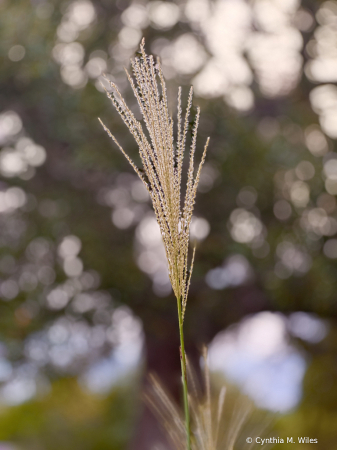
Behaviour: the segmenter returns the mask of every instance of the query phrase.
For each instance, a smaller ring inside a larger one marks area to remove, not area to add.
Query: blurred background
[[[0,450],[82,450],[163,449],[164,441],[153,417],[143,406],[141,392],[145,373],[155,371],[178,401],[180,369],[176,303],[171,291],[161,238],[146,192],[125,159],[103,131],[97,119],[101,117],[130,155],[137,160],[137,147],[103,91],[102,71],[117,84],[134,112],[138,111],[124,72],[145,35],[147,52],[160,56],[168,86],[171,109],[175,116],[177,88],[182,85],[185,99],[192,83],[202,112],[199,137],[199,156],[207,135],[212,139],[202,175],[191,233],[198,246],[185,323],[188,355],[197,366],[202,344],[209,345],[210,366],[216,375],[252,398],[258,408],[278,413],[274,428],[276,436],[308,436],[319,439],[318,449],[335,450],[337,441],[337,275],[337,155],[335,149],[337,134],[337,1],[308,0],[181,0],[171,1],[77,0],[73,1],[1,0],[0,5],[0,402]]]

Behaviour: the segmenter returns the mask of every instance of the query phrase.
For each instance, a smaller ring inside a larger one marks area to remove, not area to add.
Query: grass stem
[[[180,353],[181,365],[183,388],[184,410],[185,415],[186,435],[187,450],[191,450],[191,442],[190,421],[189,409],[188,398],[187,380],[186,365],[186,359],[184,339],[183,326],[183,322],[181,302],[180,298],[177,298],[178,312],[179,327],[180,339]]]

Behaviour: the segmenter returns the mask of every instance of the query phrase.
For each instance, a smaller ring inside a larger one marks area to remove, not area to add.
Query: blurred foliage
[[[177,331],[175,304],[172,294],[158,298],[152,288],[152,280],[136,265],[138,223],[151,209],[149,203],[131,199],[130,186],[135,182],[126,162],[103,132],[96,117],[100,116],[130,154],[137,155],[136,147],[103,93],[97,77],[89,77],[83,69],[93,55],[106,56],[106,72],[111,73],[131,106],[135,105],[122,68],[138,47],[121,47],[122,13],[130,4],[125,1],[95,0],[92,20],[78,29],[66,42],[76,41],[81,44],[68,58],[84,57],[79,66],[67,72],[58,61],[55,48],[60,44],[60,26],[71,9],[71,1],[0,0],[0,115],[13,110],[22,122],[22,130],[2,141],[1,155],[17,144],[19,138],[27,137],[46,150],[46,161],[9,176],[4,173],[0,181],[0,191],[6,193],[12,186],[22,190],[14,192],[15,202],[24,192],[25,202],[16,206],[5,201],[6,212],[0,212],[0,321],[1,357],[11,362],[14,373],[22,364],[33,363],[26,344],[33,335],[48,330],[58,319],[90,328],[87,351],[66,368],[51,359],[38,367],[44,376],[52,380],[50,393],[15,407],[1,406],[0,440],[13,442],[26,449],[123,449],[132,434],[134,396],[128,387],[116,386],[108,396],[101,398],[81,390],[76,381],[89,365],[108,355],[116,343],[113,337],[90,348],[94,336],[111,329],[111,315],[122,305],[127,305],[143,322],[149,368],[163,374],[175,389],[179,383],[179,357],[174,335]],[[252,86],[256,104],[250,112],[240,113],[226,103],[222,97],[195,100],[201,106],[200,146],[210,134],[211,142],[207,163],[214,178],[209,187],[198,193],[196,215],[204,217],[210,225],[210,234],[198,244],[186,320],[187,347],[192,354],[200,343],[210,342],[217,332],[248,314],[264,310],[280,311],[286,314],[296,311],[314,313],[330,322],[330,333],[320,345],[296,343],[306,354],[309,364],[303,387],[303,400],[298,410],[281,418],[275,427],[284,435],[304,435],[319,438],[319,449],[333,450],[337,437],[335,427],[337,401],[336,368],[336,259],[327,256],[323,245],[334,236],[316,233],[303,225],[304,212],[333,202],[327,214],[335,221],[336,213],[334,194],[327,194],[322,173],[322,159],[309,152],[304,136],[307,127],[318,124],[318,117],[312,108],[308,95],[315,85],[301,71],[299,83],[285,96],[268,97],[262,93],[256,74]],[[205,275],[233,254],[244,255],[255,275],[242,285],[213,290],[205,281]],[[229,216],[238,207],[251,211],[263,224],[267,250],[259,254],[258,247],[232,238]],[[203,45],[206,39],[194,24],[185,19],[166,29],[145,24],[142,31],[149,51],[186,33],[191,33]],[[315,168],[315,176],[306,182],[310,187],[310,201],[303,207],[294,205],[284,187],[285,173],[295,182],[295,169],[305,159]],[[74,235],[81,240],[80,264],[87,275],[79,284],[66,268],[59,249],[65,237]],[[118,227],[110,220],[117,204],[109,196],[114,189],[128,198],[141,218],[128,227]],[[280,263],[280,242],[291,242],[293,249],[310,261],[308,269],[291,272]],[[192,74],[176,73],[167,83],[173,105],[178,84],[183,86],[185,100]],[[314,25],[302,34],[305,44],[314,38],[318,23],[313,16],[323,2],[311,0],[301,2],[313,18]],[[84,293],[100,299],[92,307],[76,307],[69,298]],[[247,185],[257,193],[256,205],[247,206],[239,200],[239,194]],[[281,220],[275,216],[274,203],[285,198],[292,214]],[[49,303],[48,294],[58,287],[69,296],[63,305]],[[325,137],[330,155],[335,152],[335,140]],[[303,48],[304,63],[311,58]]]
[[[9,408],[2,408],[1,414],[0,440],[5,441],[14,441],[18,444],[18,448],[27,449],[38,449],[42,448],[55,449],[71,449],[75,448],[88,449],[110,449],[117,450],[125,448],[130,436],[134,407],[134,403],[131,397],[130,381],[125,385],[116,386],[107,396],[96,396],[91,393],[80,388],[76,379],[68,378],[63,378],[54,382],[50,387],[50,391],[42,397],[21,405]]]

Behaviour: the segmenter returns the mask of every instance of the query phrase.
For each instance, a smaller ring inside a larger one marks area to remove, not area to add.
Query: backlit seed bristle
[[[133,77],[126,71],[127,76],[139,106],[150,140],[145,134],[142,125],[135,117],[126,104],[116,85],[107,79],[111,86],[112,92],[105,91],[136,141],[143,166],[143,170],[139,169],[101,120],[103,127],[125,156],[149,192],[160,229],[165,248],[170,279],[175,296],[181,303],[183,315],[185,311],[193,264],[193,257],[190,270],[188,270],[188,256],[190,227],[197,189],[209,142],[208,137],[196,174],[194,164],[195,151],[200,112],[199,107],[192,128],[192,135],[190,147],[185,198],[181,201],[182,170],[187,136],[190,124],[189,119],[192,106],[193,88],[190,89],[184,121],[182,117],[181,96],[181,87],[178,91],[177,136],[175,141],[173,121],[168,110],[167,91],[159,58],[156,62],[152,55],[148,56],[145,52],[143,39],[140,48],[140,54],[131,61]]]
[[[241,394],[235,393],[229,385],[228,393],[224,384],[218,391],[213,384],[208,363],[207,350],[205,347],[202,357],[202,386],[199,378],[188,361],[187,368],[187,373],[189,384],[189,401],[191,409],[191,425],[192,441],[191,450],[230,450],[241,449],[250,450],[260,448],[266,449],[273,447],[265,444],[253,442],[242,445],[241,440],[246,441],[246,433],[248,429],[253,436],[270,436],[270,427],[273,417],[267,413],[259,417],[259,424],[256,424],[256,411],[251,400]],[[158,418],[175,450],[186,450],[185,437],[186,432],[182,413],[179,407],[166,391],[158,378],[152,375],[150,379],[150,383],[144,394],[144,398],[147,404]]]

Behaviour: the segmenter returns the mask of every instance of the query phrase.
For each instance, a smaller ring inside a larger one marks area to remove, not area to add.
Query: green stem
[[[183,385],[184,407],[185,416],[186,432],[187,446],[187,450],[191,450],[191,444],[190,421],[189,411],[188,396],[187,381],[186,364],[186,360],[184,340],[182,311],[180,298],[177,298],[178,312],[179,325],[180,339],[180,350],[181,368]]]

